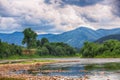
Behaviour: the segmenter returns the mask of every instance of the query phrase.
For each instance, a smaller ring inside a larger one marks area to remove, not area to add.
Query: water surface
[[[119,59],[113,59],[115,60],[109,59],[111,60],[107,59],[108,60],[104,59],[106,60],[102,59],[82,59],[79,61],[75,62],[71,62],[57,63],[49,64],[41,66],[34,67],[27,71],[23,70],[19,71],[16,72],[18,73],[22,74],[20,73],[30,74],[38,76],[62,76],[76,78],[80,78],[86,76],[90,77],[89,78],[89,80],[120,80],[120,64]]]

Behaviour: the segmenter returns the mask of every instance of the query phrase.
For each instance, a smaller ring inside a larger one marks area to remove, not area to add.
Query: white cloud
[[[107,1],[107,0],[103,3],[99,3],[94,5],[83,7],[78,6],[74,5],[70,5],[68,4],[63,7],[59,7],[61,2],[61,0],[60,0],[56,2],[56,0],[51,0],[51,3],[53,4],[47,4],[43,1],[45,0],[0,0],[0,6],[2,11],[0,11],[0,15],[6,17],[1,17],[0,28],[2,30],[7,30],[10,26],[11,28],[11,30],[18,29],[23,27],[24,28],[29,26],[33,28],[35,27],[37,30],[37,32],[39,28],[42,33],[48,33],[46,32],[53,33],[57,33],[66,31],[74,29],[80,26],[86,26],[97,29],[100,28],[111,28],[120,26],[119,23],[120,19],[113,15],[111,11],[112,8],[111,7]],[[44,26],[46,27],[44,29],[43,25]],[[93,22],[90,21],[94,20],[93,21]],[[46,28],[47,25],[48,28]],[[55,27],[50,27],[53,26]],[[44,30],[47,29],[49,30]]]
[[[5,32],[10,31],[14,31],[12,30],[16,29],[14,30],[19,29],[22,27],[18,24],[17,23],[13,18],[6,17],[8,18],[4,17],[0,17],[0,31],[7,31]]]

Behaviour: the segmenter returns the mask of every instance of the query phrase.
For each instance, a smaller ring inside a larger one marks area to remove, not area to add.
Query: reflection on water
[[[57,75],[62,76],[68,76],[81,77],[87,75],[88,75],[103,74],[108,75],[112,73],[113,72],[119,72],[120,68],[120,63],[113,63],[99,64],[88,64],[84,65],[86,64],[71,63],[63,63],[65,64],[61,63],[55,63],[57,64],[53,64],[45,65],[39,68],[40,71],[42,71],[35,74],[38,75],[43,75],[56,76],[54,75],[59,76]]]
[[[37,75],[41,75],[39,74],[46,75],[43,73],[47,73],[47,75],[48,75],[51,76],[83,76],[87,74],[89,74],[89,72],[87,71],[85,71],[84,67],[86,66],[84,65],[74,64],[66,63],[62,64],[64,63],[58,63],[56,64],[51,64],[43,66],[39,68],[41,71],[42,72],[37,73]]]
[[[112,74],[116,75],[120,75],[120,63],[114,63],[98,64],[80,64],[76,62],[75,63],[71,62],[73,63],[60,63],[50,64],[39,67],[37,67],[33,69],[28,70],[27,73],[30,74],[41,76],[41,75],[52,76],[63,76],[74,77],[79,78],[77,77],[82,77],[86,75],[88,75],[94,77],[96,75],[100,77],[102,75],[103,77],[103,75],[107,77],[111,75]]]

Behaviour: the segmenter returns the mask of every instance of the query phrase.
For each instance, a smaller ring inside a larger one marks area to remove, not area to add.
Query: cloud
[[[10,6],[9,2],[6,1],[8,0],[0,0],[0,16],[9,16],[7,15],[9,14],[4,12],[8,12]]]
[[[60,5],[58,6],[62,6],[61,7],[66,5],[66,4],[70,5],[74,5],[82,7],[93,5],[94,5],[100,2],[105,1],[103,0],[45,0],[45,3],[51,4],[55,4],[55,3]]]
[[[0,31],[3,32],[10,32],[14,30],[20,29],[22,27],[18,24],[17,23],[15,20],[15,19],[7,17],[0,17]]]
[[[0,30],[3,31],[15,31],[22,30],[28,27],[32,27],[31,28],[39,33],[60,33],[74,29],[81,26],[88,26],[88,27],[96,29],[101,28],[109,28],[118,27],[120,19],[114,15],[113,16],[113,12],[115,13],[117,11],[113,11],[113,7],[112,6],[114,5],[110,5],[110,1],[113,1],[111,0],[71,0],[0,0]]]
[[[113,14],[114,14],[119,17],[120,17],[120,0],[113,0],[113,5],[112,8],[113,6],[112,12],[113,10]]]

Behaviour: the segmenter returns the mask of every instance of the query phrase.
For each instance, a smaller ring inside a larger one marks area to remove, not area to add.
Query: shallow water
[[[74,63],[57,63],[53,64],[45,65],[37,69],[41,72],[33,73],[36,75],[40,75],[55,76],[60,76],[75,77],[73,78],[77,77],[76,78],[85,76],[86,75],[93,76],[97,75],[95,76],[99,75],[108,76],[111,74],[120,74],[120,63],[114,63],[98,64],[80,64],[76,62],[72,62]]]
[[[88,76],[89,80],[120,80],[120,62],[103,62],[102,60],[98,62],[93,60],[93,61],[92,63],[92,59],[90,63],[88,62],[82,62],[81,64],[81,61],[76,62],[72,62],[58,63],[49,64],[41,66],[33,67],[33,70],[31,67],[31,70],[25,71],[26,70],[22,70],[15,72],[18,74],[22,74],[22,73],[35,75],[38,76],[62,76],[74,78],[80,78],[86,76]]]

